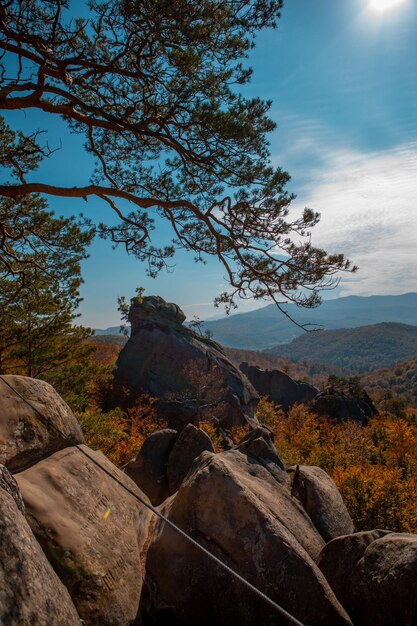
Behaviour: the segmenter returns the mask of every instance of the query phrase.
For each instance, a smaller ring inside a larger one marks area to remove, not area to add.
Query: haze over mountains
[[[301,325],[311,324],[311,328],[320,328],[327,330],[353,328],[388,322],[393,322],[417,326],[417,293],[407,293],[402,295],[392,296],[350,296],[324,301],[318,308],[306,310],[290,304],[285,306],[285,310]],[[204,323],[204,328],[211,331],[214,339],[225,346],[258,350],[271,348],[279,344],[288,343],[305,332],[279,312],[274,303],[255,311],[235,315]]]

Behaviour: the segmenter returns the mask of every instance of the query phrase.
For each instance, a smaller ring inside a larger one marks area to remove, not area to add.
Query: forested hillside
[[[363,383],[371,394],[382,399],[386,396],[387,392],[391,393],[400,398],[407,404],[411,404],[413,406],[417,406],[417,358],[409,360],[395,363],[392,367],[373,371],[366,374],[362,377]]]
[[[417,323],[417,293],[407,293],[399,296],[371,296],[367,297],[353,296],[343,297],[324,301],[316,308],[304,310],[292,304],[284,305],[283,309],[300,325],[310,325],[309,328],[320,328],[324,330],[351,328],[388,322],[394,322],[412,325]],[[286,343],[303,334],[303,329],[278,312],[275,305],[270,305],[251,312],[238,314],[221,319],[205,323],[205,328],[212,333],[215,340],[226,346],[256,350],[260,350]]]
[[[307,359],[316,362],[324,362],[335,366],[352,369],[360,373],[374,369],[389,366],[397,361],[411,358],[417,356],[417,327],[398,323],[382,323],[369,326],[363,326],[358,328],[311,332],[306,333],[292,341],[290,344],[278,345],[268,350],[268,353],[287,358],[296,361]]]

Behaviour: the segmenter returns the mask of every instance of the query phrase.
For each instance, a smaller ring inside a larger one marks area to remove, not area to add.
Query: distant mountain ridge
[[[305,333],[295,339],[291,343],[278,345],[273,348],[266,350],[267,353],[287,358],[295,361],[306,359],[314,362],[318,361],[344,368],[351,368],[360,373],[375,369],[387,367],[398,361],[409,359],[417,356],[417,326],[390,322],[352,328]]]
[[[353,328],[388,322],[394,322],[417,326],[417,293],[407,293],[399,296],[350,296],[324,301],[317,309],[302,309],[293,304],[287,304],[284,308],[289,315],[300,324],[310,324],[314,327],[321,327],[326,330]],[[204,328],[212,333],[215,340],[228,347],[261,350],[274,347],[278,344],[288,343],[305,332],[281,313],[273,303],[255,311],[238,314],[210,322],[205,322]]]
[[[120,324],[119,326],[115,326],[109,327],[105,329],[94,329],[94,334],[97,335],[120,335],[122,336],[120,332]]]

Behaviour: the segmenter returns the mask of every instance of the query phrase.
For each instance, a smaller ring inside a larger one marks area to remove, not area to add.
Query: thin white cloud
[[[343,282],[343,295],[354,294],[393,294],[408,291],[417,291],[417,279],[415,271],[417,260],[417,142],[402,145],[388,151],[367,153],[351,150],[321,152],[322,158],[319,167],[315,167],[313,180],[308,176],[309,183],[299,193],[294,209],[299,211],[303,206],[308,206],[320,212],[322,216],[320,224],[313,230],[313,242],[332,252],[343,252],[361,267],[356,279]]]

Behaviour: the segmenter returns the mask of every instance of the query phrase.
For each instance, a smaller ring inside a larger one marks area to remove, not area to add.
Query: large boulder
[[[355,626],[395,626],[399,624],[410,626],[417,624],[417,535],[404,533],[391,533],[387,531],[376,530],[338,538],[329,543],[321,554],[319,564],[339,599],[351,616]]]
[[[292,494],[298,498],[324,540],[328,542],[336,537],[354,532],[354,525],[341,496],[334,482],[328,474],[319,467],[298,465],[287,470],[292,480]]]
[[[51,386],[44,381],[27,377],[14,375],[1,375],[0,380],[0,463],[13,470],[19,470],[40,460],[67,446],[84,442],[81,429],[68,406]],[[60,435],[58,430],[62,432],[65,436]],[[70,437],[70,443],[66,438]]]
[[[211,389],[205,388],[204,393],[210,395],[210,402],[200,402],[210,405],[210,411],[215,412],[220,421],[229,426],[247,424],[256,424],[255,411],[258,400],[258,394],[244,375],[226,356],[221,346],[208,338],[183,325],[186,316],[177,305],[165,302],[161,297],[151,296],[133,299],[130,309],[131,337],[119,355],[115,372],[116,381],[136,393],[146,392],[160,399],[160,406],[173,427],[177,428],[194,419],[199,401],[195,399],[199,394],[190,388],[190,394],[184,396],[184,390],[191,385],[185,368],[198,369],[201,380],[201,388],[212,377]],[[217,381],[213,375],[215,371],[218,375]]]
[[[303,622],[311,626],[322,625],[334,626],[352,624],[331,590],[325,578],[315,563],[324,543],[299,501],[292,496],[285,478],[280,482],[264,466],[236,450],[216,454],[204,452],[199,456],[176,494],[168,499],[161,508],[162,512],[216,556],[242,575]],[[171,623],[186,626],[231,625],[248,626],[281,622],[270,621],[273,609],[212,561],[165,523],[158,519],[148,552],[147,579],[156,607],[156,613],[170,610],[173,614]]]
[[[7,626],[80,626],[81,622],[68,592],[52,568],[35,538],[19,507],[20,495],[12,478],[3,467],[0,486],[0,624]],[[8,485],[7,490],[2,487]]]
[[[126,475],[118,469],[102,454],[81,446],[81,451],[74,447],[59,451],[16,476],[25,504],[27,518],[34,533],[55,570],[66,586],[84,623],[105,626],[126,626],[136,619],[145,569],[144,562],[145,547],[148,540],[151,513],[119,484],[97,466],[94,461],[100,464],[109,473],[144,500],[147,498]]]
[[[343,604],[351,605],[348,598],[348,582],[352,573],[369,545],[378,539],[387,535],[390,531],[377,529],[370,531],[365,531],[338,537],[326,544],[321,553],[318,564],[336,595]]]
[[[244,362],[240,366],[241,371],[246,375],[254,387],[261,396],[266,396],[277,405],[281,405],[286,410],[296,403],[307,403],[313,399],[319,392],[317,388],[305,382],[297,381],[281,370],[264,370],[256,366]]]
[[[167,475],[170,494],[175,493],[178,489],[186,476],[196,458],[204,451],[214,452],[214,446],[209,436],[203,431],[189,423],[179,434],[169,455],[167,467]]]
[[[354,622],[364,626],[396,626],[400,623],[404,626],[415,626],[417,622],[417,535],[404,533],[398,534],[393,533],[377,539],[370,544],[350,576],[349,583],[351,602],[349,604]]]
[[[154,505],[159,505],[170,495],[176,491],[187,474],[195,459],[204,451],[214,451],[213,443],[207,434],[193,425],[188,423],[180,432],[170,429],[158,431],[148,436],[136,457],[125,466],[124,470],[148,497]]]
[[[124,469],[126,473],[140,488],[149,498],[153,505],[157,505],[163,502],[170,494],[168,482],[167,471],[168,458],[176,440],[178,434],[176,430],[170,429],[165,429],[151,434],[145,440],[136,458],[129,462]]]

